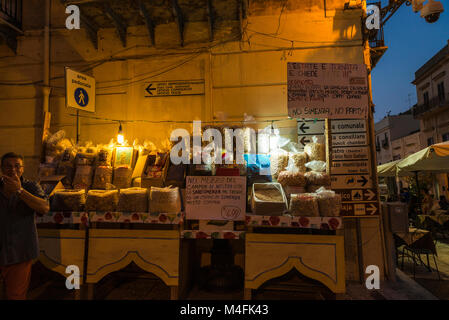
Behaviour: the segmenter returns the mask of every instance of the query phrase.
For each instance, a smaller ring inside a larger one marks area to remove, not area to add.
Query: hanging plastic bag
[[[327,162],[315,160],[305,163],[305,167],[313,171],[318,172],[325,172],[326,170],[326,163]]]

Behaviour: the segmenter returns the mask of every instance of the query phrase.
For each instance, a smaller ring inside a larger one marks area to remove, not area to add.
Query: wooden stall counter
[[[281,276],[287,273],[294,268],[307,277],[319,281],[327,287],[333,292],[337,294],[345,292],[345,273],[344,240],[343,236],[302,235],[300,234],[268,234],[246,233],[245,238],[246,242],[245,247],[245,300],[251,300],[252,290],[257,289],[267,281]]]
[[[67,277],[65,272],[68,265],[75,265],[79,267],[80,273],[80,283],[87,284],[87,299],[94,299],[94,284],[97,283],[107,275],[124,268],[133,262],[143,270],[152,273],[161,279],[165,284],[171,288],[171,299],[177,299],[179,282],[179,258],[180,238],[179,225],[183,220],[182,214],[154,214],[140,213],[134,214],[113,212],[109,213],[91,212],[51,212],[37,219],[38,232],[41,252],[39,260],[45,267]],[[129,229],[131,225],[149,226],[150,229]],[[95,228],[96,223],[101,223],[112,228]]]

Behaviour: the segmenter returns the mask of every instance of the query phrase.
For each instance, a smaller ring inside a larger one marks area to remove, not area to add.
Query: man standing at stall
[[[31,272],[32,260],[37,258],[39,254],[37,232],[35,222],[35,213],[44,214],[49,211],[49,206],[47,198],[44,192],[38,183],[24,179],[22,175],[24,171],[23,160],[23,156],[13,153],[6,153],[1,159],[0,194],[0,272],[5,282],[7,299],[14,300],[25,300],[31,276]]]

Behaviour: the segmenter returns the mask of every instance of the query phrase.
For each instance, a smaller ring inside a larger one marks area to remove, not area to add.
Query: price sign
[[[226,176],[188,176],[186,179],[186,215],[187,219],[213,220],[244,220],[246,207],[246,177],[234,176],[230,177]]]

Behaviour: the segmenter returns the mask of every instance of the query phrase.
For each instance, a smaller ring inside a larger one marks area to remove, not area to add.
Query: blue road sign
[[[84,107],[88,105],[89,101],[89,97],[87,91],[82,88],[78,88],[75,90],[74,97],[76,102],[79,106]]]

